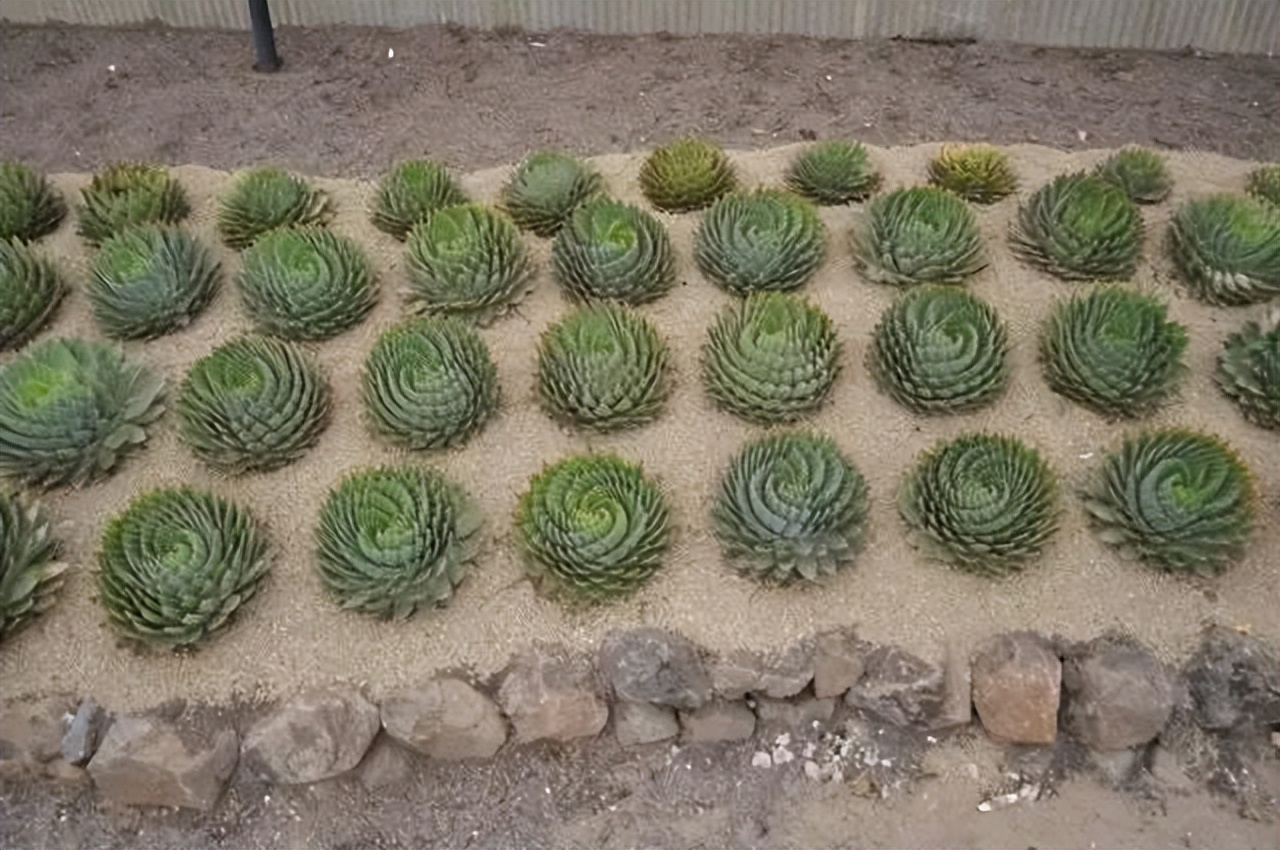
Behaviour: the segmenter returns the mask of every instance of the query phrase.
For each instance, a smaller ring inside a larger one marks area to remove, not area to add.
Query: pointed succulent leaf
[[[1170,224],[1170,243],[1175,266],[1194,297],[1211,305],[1236,306],[1265,302],[1280,293],[1280,216],[1270,203],[1251,197],[1229,194],[1217,194],[1187,202],[1176,212]]]
[[[1280,325],[1274,325],[1265,334],[1256,322],[1249,322],[1241,330],[1228,336],[1218,357],[1215,378],[1219,387],[1235,404],[1245,418],[1256,425],[1273,430],[1280,430]]]
[[[905,481],[899,493],[899,511],[909,527],[911,542],[929,557],[978,574],[996,577],[1020,570],[1028,559],[1040,551],[1056,529],[1059,510],[1056,477],[1037,452],[1013,438],[972,432],[941,443],[926,453]]]
[[[15,239],[24,242],[34,241],[56,230],[66,214],[66,204],[62,197],[49,183],[45,177],[20,163],[5,161],[0,163],[0,243]]]
[[[1167,308],[1158,298],[1119,286],[1104,286],[1074,297],[1056,307],[1045,324],[1040,337],[1040,357],[1047,382],[1055,392],[1109,417],[1139,417],[1151,412],[1175,393],[1186,369],[1182,359],[1189,340],[1184,327],[1168,319]]]
[[[657,486],[644,475],[640,467],[613,455],[578,455],[563,460],[534,475],[516,508],[515,523],[519,540],[526,555],[530,572],[557,590],[585,601],[602,601],[630,593],[649,579],[659,568],[669,542],[668,511],[665,498]]]
[[[380,336],[366,362],[362,381],[365,410],[372,428],[403,447],[417,450],[440,449],[463,443],[482,428],[499,402],[496,370],[484,341],[470,325],[454,317],[424,317],[393,327]]]
[[[83,203],[79,211],[79,234],[89,243],[96,246],[127,228],[142,224],[177,224],[190,214],[191,208],[185,191],[163,166],[135,163],[116,163],[94,177],[88,187],[82,190]]]
[[[423,221],[434,210],[447,206],[464,203],[468,200],[443,165],[428,159],[400,161],[380,182],[371,216],[372,222],[377,228],[401,241],[405,240],[414,226]]]
[[[1258,199],[1267,201],[1276,206],[1280,207],[1280,164],[1271,164],[1259,167],[1250,172],[1246,180],[1246,193]]]
[[[1099,177],[1121,188],[1135,203],[1144,204],[1158,203],[1167,197],[1172,188],[1173,180],[1164,158],[1154,151],[1139,147],[1125,147],[1098,165],[1094,172]]]
[[[1218,438],[1185,429],[1171,428],[1144,432],[1125,441],[1118,451],[1106,456],[1083,500],[1092,524],[1103,541],[1118,547],[1123,555],[1137,557],[1153,565],[1171,571],[1217,574],[1242,555],[1254,520],[1254,492],[1251,473],[1238,456]]]
[[[556,237],[552,247],[553,271],[562,288],[572,299],[580,301],[603,299],[639,304],[655,300],[667,292],[675,283],[675,256],[669,237],[662,225],[653,215],[635,206],[603,198],[587,202],[576,208]]]
[[[1124,191],[1108,181],[1081,173],[1061,175],[1032,194],[1020,208],[1012,233],[1013,248],[1027,261],[1064,280],[1125,280],[1136,270],[1143,237],[1143,225],[1140,212]]]
[[[954,287],[932,285],[913,289],[887,309],[874,330],[871,351],[872,370],[881,389],[913,412],[924,414],[966,412],[988,405],[1002,394],[1009,378],[1006,357],[1009,347],[1007,330],[989,303]]]
[[[437,471],[416,467],[384,467],[355,472],[345,477],[329,496],[322,509],[316,531],[318,568],[322,583],[340,606],[386,619],[406,620],[420,607],[446,605],[472,565],[481,544],[482,517],[472,497]]]
[[[881,181],[880,175],[870,163],[866,149],[861,143],[838,140],[829,140],[810,147],[798,155],[789,166],[785,181],[788,188],[815,203],[823,205],[841,205],[863,200],[876,191]]]
[[[580,309],[547,330],[541,337],[538,355],[538,387],[544,407],[557,418],[574,425],[600,431],[608,431],[639,427],[657,418],[670,391],[667,347],[652,325],[640,315],[620,305],[606,304]]]
[[[121,456],[145,439],[145,428],[163,412],[164,382],[160,377],[128,360],[117,349],[104,343],[74,339],[52,339],[30,347],[0,368],[0,475],[14,477],[34,486],[84,485],[107,475]]]
[[[599,174],[574,156],[553,151],[540,151],[530,155],[517,169],[503,191],[503,206],[517,226],[542,237],[554,237],[577,206],[603,194],[603,181]]]
[[[702,372],[707,391],[722,408],[758,425],[795,421],[820,407],[826,400],[840,371],[840,345],[831,319],[818,308],[788,293],[757,293],[724,310],[710,329],[702,354]]]
[[[760,291],[785,291],[803,286],[823,263],[826,247],[825,229],[811,203],[793,194],[776,190],[764,189],[746,193],[735,193],[719,198],[704,215],[696,235],[693,251],[699,270],[716,284],[736,294]]]
[[[0,489],[0,641],[4,640],[54,604],[68,565],[57,560],[58,542],[50,533],[49,521],[43,506],[18,494],[10,494]]]
[[[188,488],[170,488],[151,491],[135,499],[124,511],[109,522],[103,535],[99,556],[98,597],[113,625],[128,639],[177,649],[194,646],[225,625],[233,614],[254,595],[270,567],[266,532],[249,511],[211,494]]]
[[[39,255],[32,247],[17,240],[0,240],[0,351],[19,348],[49,323],[69,289],[51,261]]]
[[[217,229],[224,243],[237,252],[248,247],[264,234],[272,230],[285,227],[324,226],[334,214],[329,195],[315,187],[306,179],[275,168],[256,168],[243,173],[220,201],[217,217]]]
[[[950,191],[968,201],[981,204],[991,204],[1016,191],[1018,181],[1006,154],[996,147],[985,144],[969,144],[965,145],[943,145],[939,154],[928,162],[929,181],[934,185]]]
[[[314,444],[327,424],[331,401],[330,387],[314,360],[290,343],[269,337],[248,336],[223,344],[191,366],[176,400],[180,437],[198,458],[222,474],[270,471],[294,462]]]
[[[986,266],[985,252],[973,211],[965,202],[952,193],[933,187],[917,187],[902,189],[875,197],[867,204],[865,222],[854,238],[855,261],[870,281],[901,286],[922,283],[959,283]]]
[[[490,320],[511,307],[525,294],[532,276],[532,264],[518,230],[508,217],[477,204],[462,204],[436,210],[412,230],[407,244],[410,297],[429,313],[454,314],[483,322]]]
[[[834,573],[853,561],[862,544],[869,507],[868,488],[862,474],[843,456],[830,438],[804,433],[782,433],[753,440],[734,457],[721,481],[713,513],[714,532],[724,551],[744,574],[763,581],[785,583],[800,579],[811,581]]]
[[[723,150],[712,142],[695,138],[683,138],[656,149],[644,160],[639,177],[641,188],[645,196],[656,209],[671,212],[689,212],[707,207],[718,198],[736,188],[737,182],[732,165]]]

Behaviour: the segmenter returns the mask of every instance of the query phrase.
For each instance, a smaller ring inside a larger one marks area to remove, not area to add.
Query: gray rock
[[[221,795],[237,763],[238,740],[234,731],[225,728],[210,740],[190,734],[183,735],[179,728],[154,718],[125,716],[116,718],[106,732],[87,769],[97,788],[107,799],[120,804],[187,808],[208,811],[212,809]]]
[[[717,659],[711,666],[712,687],[717,696],[727,701],[740,700],[748,694],[783,700],[802,692],[814,678],[814,647],[811,641],[803,641],[779,651],[770,653],[757,653],[739,650]]]
[[[675,711],[671,707],[646,703],[638,703],[619,700],[613,704],[614,730],[615,736],[619,744],[624,747],[636,746],[670,739],[676,737],[680,730]]]
[[[1262,729],[1280,724],[1280,660],[1274,647],[1257,638],[1227,628],[1215,627],[1207,633],[1200,648],[1187,665],[1185,673],[1200,725],[1209,730],[1224,731],[1244,726]]]
[[[593,687],[591,670],[586,665],[538,651],[531,651],[518,656],[507,669],[497,695],[499,704],[514,726],[517,741],[524,743],[544,739],[564,741],[598,735],[607,723],[609,709]]]
[[[730,701],[740,700],[759,686],[761,661],[758,655],[745,650],[737,650],[716,658],[710,665],[713,691],[716,697]]]
[[[489,699],[466,683],[456,678],[440,678],[420,688],[399,690],[390,694],[382,700],[380,709],[382,725],[390,736],[411,749],[429,757],[446,760],[492,757],[507,740],[507,727],[498,709]]]
[[[79,706],[60,744],[62,756],[68,762],[76,766],[85,766],[96,752],[107,717],[105,710],[91,698],[86,698]]]
[[[948,644],[945,656],[942,704],[937,717],[931,726],[932,731],[948,730],[967,726],[972,722],[973,704],[970,662],[959,653],[953,645]]]
[[[389,789],[404,788],[413,776],[413,754],[387,735],[379,735],[356,769],[355,775],[359,782],[369,791],[383,791]]]
[[[744,703],[735,701],[712,700],[694,711],[678,713],[685,740],[692,743],[745,740],[755,734],[756,716]]]
[[[711,680],[694,645],[684,638],[658,628],[641,628],[610,634],[602,641],[596,667],[619,699],[636,703],[652,703],[687,710],[695,709],[711,698]]]
[[[61,741],[66,729],[67,719],[75,709],[75,699],[69,696],[56,696],[38,700],[12,703],[0,708],[0,777],[16,777],[45,773],[47,767],[61,756]]]
[[[834,712],[836,701],[833,697],[820,699],[807,696],[799,696],[789,700],[757,699],[755,709],[758,720],[762,727],[811,731],[830,721]]]
[[[975,652],[972,661],[972,694],[980,721],[990,737],[998,742],[1017,744],[1051,744],[1056,740],[1058,711],[1061,697],[1062,662],[1047,640],[1035,633],[1023,631],[999,635],[982,644]]]
[[[1089,747],[1102,751],[1120,750],[1147,743],[1157,736],[1169,721],[1176,695],[1171,675],[1149,650],[1130,640],[1104,636],[1089,643],[1080,654],[1068,658],[1063,670],[1063,681],[1067,696],[1066,726]]]
[[[945,677],[942,669],[897,647],[881,646],[870,651],[866,657],[864,674],[844,697],[847,705],[884,722],[899,726],[915,726],[931,730],[940,718],[945,698]]]
[[[816,637],[813,665],[814,695],[820,699],[841,696],[858,681],[865,669],[864,657],[871,647],[858,640],[850,629],[827,632]]]
[[[353,686],[340,685],[307,691],[282,706],[251,729],[244,740],[243,757],[248,768],[266,779],[282,784],[305,784],[337,776],[355,767],[364,757],[380,728],[379,710]]]

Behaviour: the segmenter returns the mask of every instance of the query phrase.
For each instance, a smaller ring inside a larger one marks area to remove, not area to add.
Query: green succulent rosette
[[[864,200],[879,188],[881,181],[880,175],[869,161],[867,150],[861,143],[832,140],[813,145],[798,155],[789,166],[785,180],[787,187],[796,193],[820,205],[841,205]]]
[[[289,227],[323,226],[328,223],[334,212],[329,196],[306,179],[276,168],[255,168],[241,174],[220,201],[217,216],[217,230],[224,243],[234,250],[240,251],[252,245],[259,237],[275,229]]]
[[[184,187],[162,166],[127,162],[114,164],[92,178],[90,185],[82,191],[82,205],[79,210],[78,232],[86,241],[95,246],[131,227],[144,224],[178,224],[190,214],[191,208]]]
[[[93,263],[87,293],[96,322],[105,335],[117,339],[151,339],[182,329],[209,305],[218,290],[220,267],[205,247],[189,234],[172,226],[140,225],[106,239]]]
[[[321,228],[281,228],[268,232],[244,252],[242,268],[237,280],[242,301],[247,313],[261,331],[295,341],[318,341],[331,338],[359,324],[376,305],[378,289],[372,266],[365,254],[354,241]]]
[[[735,294],[763,291],[788,291],[804,285],[823,263],[826,250],[825,228],[811,203],[793,194],[776,190],[763,189],[747,193],[734,193],[718,199],[705,214],[695,237],[693,252],[696,263],[704,275],[719,286]]]
[[[556,280],[567,294],[575,301],[612,300],[634,305],[657,300],[675,284],[675,255],[667,231],[654,216],[635,206],[603,198],[586,202],[574,210],[556,237],[552,247],[552,265]]]
[[[804,433],[772,434],[748,443],[733,459],[721,481],[712,515],[715,534],[724,551],[744,574],[762,581],[785,583],[797,580],[814,581],[833,574],[853,561],[862,545],[869,508],[868,488],[862,474],[843,456],[830,438]]]
[[[670,392],[667,346],[650,323],[634,311],[620,305],[607,304],[579,309],[543,333],[538,350],[538,389],[544,408],[553,416],[572,425],[604,432],[638,427],[657,419]]]
[[[163,413],[164,382],[161,377],[126,359],[119,350],[101,342],[57,338],[33,345],[0,368],[0,475],[19,479],[33,486],[86,485],[107,475],[122,456],[137,448],[147,437],[146,427]]]
[[[405,620],[422,606],[446,605],[471,567],[480,547],[483,518],[476,504],[464,490],[434,470],[412,467],[385,467],[355,472],[342,480],[323,506],[316,531],[318,571],[323,585],[341,607],[386,619]]]
[[[255,594],[270,568],[268,537],[250,512],[212,494],[184,487],[154,490],[133,500],[126,510],[110,521],[104,531],[99,556],[98,597],[110,621],[125,638],[176,649],[192,647],[226,625],[230,617]]]
[[[1126,147],[1112,155],[1096,167],[1094,174],[1122,189],[1130,199],[1139,204],[1154,204],[1164,200],[1172,189],[1173,179],[1164,158],[1154,151],[1139,147]]]
[[[552,237],[560,230],[576,207],[603,194],[603,181],[600,175],[576,157],[555,151],[540,151],[532,154],[522,162],[503,191],[503,206],[516,225],[541,237]]]
[[[294,462],[315,444],[327,424],[331,405],[331,390],[317,363],[293,344],[270,337],[248,336],[225,343],[193,364],[180,387],[176,404],[180,440],[202,461],[220,473],[236,475],[274,470]]]
[[[990,205],[1017,190],[1018,180],[1006,154],[998,148],[985,144],[968,144],[963,145],[943,145],[939,154],[930,160],[927,167],[930,182],[937,187],[947,190],[970,202]]]
[[[1015,438],[971,432],[938,444],[925,454],[906,479],[899,493],[898,508],[908,526],[910,542],[931,558],[980,575],[999,577],[1021,570],[1029,558],[1038,553],[1056,530],[1058,514],[1058,488],[1054,474],[1038,453]]]
[[[412,228],[424,220],[436,209],[466,202],[467,198],[442,164],[428,159],[400,161],[379,183],[371,215],[372,223],[380,230],[401,241],[405,240]]]
[[[1169,571],[1216,575],[1243,554],[1254,520],[1254,492],[1251,473],[1237,455],[1217,438],[1185,429],[1175,428],[1143,432],[1125,441],[1117,451],[1105,457],[1092,484],[1084,496],[1084,504],[1099,540],[1118,548],[1123,557],[1137,558]]]
[[[1280,325],[1274,325],[1264,333],[1257,322],[1249,322],[1239,331],[1230,335],[1225,342],[1217,360],[1215,379],[1222,392],[1233,401],[1243,416],[1255,425],[1273,430],[1280,430]]]
[[[1046,380],[1053,391],[1108,417],[1136,418],[1150,413],[1175,394],[1186,368],[1182,359],[1189,340],[1185,328],[1169,319],[1167,307],[1158,298],[1119,286],[1103,286],[1059,304],[1047,319],[1040,336],[1039,351]]]
[[[1099,177],[1073,173],[1059,176],[1033,193],[1021,207],[1011,235],[1014,249],[1024,260],[1062,279],[1088,281],[1129,279],[1136,270],[1143,239],[1143,221],[1137,207],[1119,187]]]
[[[665,212],[689,212],[705,208],[737,187],[737,180],[732,166],[725,152],[717,144],[698,138],[682,138],[654,150],[644,161],[639,176],[640,186],[645,196],[654,207]]]
[[[818,409],[826,401],[840,370],[840,346],[832,321],[822,310],[789,293],[756,293],[722,311],[710,329],[702,353],[702,375],[707,392],[721,408],[758,425],[795,421]]]
[[[864,225],[854,235],[854,260],[869,281],[902,286],[923,283],[960,283],[987,265],[986,254],[972,209],[955,194],[933,187],[916,187],[902,189],[874,197],[867,204]]]
[[[50,322],[68,291],[68,287],[52,262],[39,255],[33,248],[16,239],[0,241],[0,351],[19,348],[34,336]]]
[[[954,287],[931,285],[911,290],[885,311],[875,329],[870,350],[871,369],[881,389],[906,408],[918,414],[958,413],[975,410],[993,402],[1002,394],[1008,382],[1009,371],[1006,358],[1009,349],[1008,332],[989,303]]]
[[[54,604],[69,564],[57,560],[59,542],[51,535],[48,517],[42,505],[25,497],[0,490],[0,641],[6,640]]]
[[[62,196],[51,186],[46,178],[21,163],[2,161],[0,165],[0,243],[16,240],[23,242],[35,241],[56,230],[66,215],[67,208]]]
[[[399,445],[416,450],[434,450],[460,445],[480,430],[497,407],[499,396],[496,368],[483,340],[471,326],[453,317],[419,318],[389,329],[377,341],[366,362],[362,379],[363,399],[368,420],[373,429]]]
[[[1193,296],[1204,303],[1222,306],[1237,306],[1264,302],[1280,294],[1280,218],[1274,205],[1256,198],[1230,194],[1217,194],[1187,202],[1174,215],[1169,228],[1171,251],[1177,270]]]
[[[407,243],[407,262],[410,298],[429,313],[452,314],[483,322],[493,319],[516,303],[525,293],[530,284],[533,268],[528,252],[515,225],[508,217],[476,204],[462,204],[436,210],[412,230]]]
[[[1249,173],[1246,179],[1246,193],[1260,200],[1267,201],[1276,206],[1280,207],[1280,164],[1272,164],[1264,166],[1260,166]]]
[[[578,455],[563,460],[534,475],[515,512],[516,531],[532,574],[568,596],[590,602],[603,601],[632,593],[659,569],[669,543],[668,508],[660,489],[644,475],[640,467],[613,455]]]

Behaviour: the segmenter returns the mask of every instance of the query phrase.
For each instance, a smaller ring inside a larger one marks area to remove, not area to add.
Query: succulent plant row
[[[1121,188],[1131,200],[1140,204],[1153,204],[1165,200],[1172,188],[1172,177],[1164,158],[1153,151],[1139,147],[1126,147],[1113,154],[1095,168],[1093,174]]]
[[[1034,192],[1020,208],[1011,236],[1014,249],[1027,261],[1062,279],[1088,281],[1129,279],[1136,269],[1143,238],[1143,225],[1140,212],[1122,189],[1104,179],[1079,173],[1061,175]]]
[[[313,186],[309,180],[276,168],[257,168],[244,172],[221,199],[217,217],[217,228],[224,244],[237,251],[247,248],[263,235],[277,228],[288,227],[322,226],[328,223],[333,213],[332,204],[327,194]]]
[[[52,263],[16,237],[0,241],[0,351],[19,348],[49,323],[69,289]]]
[[[78,233],[90,244],[96,246],[130,227],[145,224],[178,224],[190,214],[191,207],[184,188],[164,167],[149,164],[124,162],[113,165],[93,177],[88,187],[82,190],[82,205],[79,211]]]
[[[603,190],[603,181],[599,174],[575,157],[555,151],[540,151],[532,154],[519,165],[503,193],[503,206],[516,225],[541,237],[552,237],[559,231],[576,207],[600,195]]]
[[[21,163],[2,161],[0,165],[0,242],[18,241],[29,242],[37,240],[57,229],[66,214],[66,204],[62,197],[51,185],[46,178]]]
[[[1017,190],[1018,181],[1006,154],[998,148],[985,144],[943,145],[939,154],[930,160],[927,167],[930,181],[933,185],[952,192],[967,201],[980,204],[992,204]]]
[[[552,263],[556,280],[571,299],[578,301],[613,300],[635,305],[655,300],[670,290],[675,281],[675,256],[669,237],[661,224],[654,216],[635,206],[605,199],[596,199],[576,207],[557,235],[552,247]]]
[[[985,251],[972,210],[962,199],[947,191],[933,187],[913,187],[875,196],[866,204],[865,224],[854,234],[854,260],[865,276],[873,282],[902,286],[923,283],[960,283],[987,265]]]
[[[723,150],[712,142],[695,138],[682,138],[654,150],[644,161],[639,176],[640,186],[646,198],[658,209],[667,212],[686,212],[702,209],[712,204],[715,200],[737,188],[737,179],[732,165]]]
[[[42,505],[19,494],[6,492],[0,488],[0,642],[5,640],[54,604],[69,564],[57,560],[59,543],[51,534],[48,516]]]
[[[1265,333],[1257,322],[1249,322],[1239,331],[1231,334],[1226,340],[1218,357],[1215,378],[1219,387],[1235,404],[1245,418],[1256,425],[1273,430],[1280,430],[1280,325],[1273,325]]]
[[[789,167],[785,181],[788,188],[815,203],[823,205],[840,205],[864,200],[879,188],[881,181],[880,175],[871,164],[865,147],[861,143],[832,140],[811,146],[795,158]]]
[[[1231,306],[1260,303],[1280,294],[1280,216],[1273,204],[1253,197],[1221,193],[1189,201],[1174,213],[1169,230],[1172,255],[1179,272],[1194,297],[1209,304]]]
[[[468,202],[467,198],[442,164],[428,159],[401,161],[380,181],[371,214],[372,223],[380,230],[401,241],[405,240],[413,227],[425,220],[430,213],[440,208]]]
[[[826,243],[825,229],[811,203],[795,195],[777,190],[764,189],[746,193],[731,193],[716,200],[704,215],[694,241],[693,254],[698,267],[707,278],[728,291],[740,295],[752,292],[792,290],[804,285],[820,267],[825,257]]]

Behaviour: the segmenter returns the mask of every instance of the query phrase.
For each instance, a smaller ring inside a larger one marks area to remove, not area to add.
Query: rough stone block
[[[506,741],[507,726],[495,704],[465,682],[455,678],[440,678],[422,687],[395,691],[382,700],[380,708],[382,725],[390,736],[411,749],[432,758],[451,760],[492,757]]]
[[[342,685],[307,691],[282,706],[251,729],[245,738],[243,755],[247,768],[269,780],[283,784],[305,784],[337,776],[355,767],[367,752],[381,726],[378,708],[367,700],[353,686]]]
[[[974,654],[972,662],[973,698],[980,720],[989,736],[1001,743],[1046,745],[1056,741],[1058,712],[1061,696],[1062,664],[1055,651],[1042,636],[1031,632],[1016,632],[996,636],[980,646]]]
[[[238,740],[234,731],[225,728],[210,740],[195,740],[192,735],[182,735],[178,728],[152,717],[118,717],[108,729],[87,770],[99,791],[114,802],[127,805],[179,807],[208,811],[214,807],[237,763]]]

